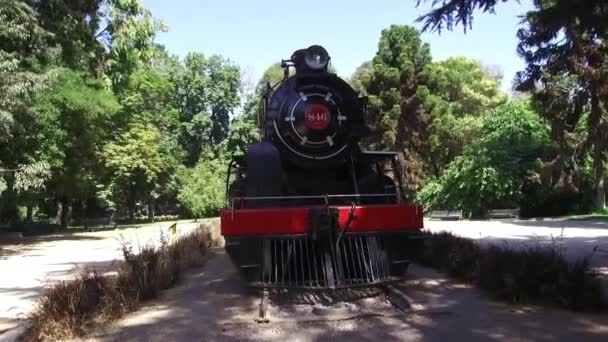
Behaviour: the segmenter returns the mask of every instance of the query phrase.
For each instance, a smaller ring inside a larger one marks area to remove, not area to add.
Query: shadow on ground
[[[91,340],[112,341],[269,341],[334,341],[339,340],[360,341],[473,341],[533,340],[537,341],[574,340],[597,341],[608,341],[608,317],[586,315],[552,309],[503,305],[490,300],[471,287],[453,282],[428,269],[413,267],[408,279],[400,285],[417,305],[416,311],[404,314],[395,310],[380,296],[368,293],[350,300],[368,300],[369,296],[376,298],[378,310],[367,310],[354,315],[332,318],[316,315],[305,310],[295,310],[294,306],[304,308],[313,304],[317,299],[295,294],[292,300],[284,300],[285,293],[271,296],[270,315],[278,317],[277,311],[288,315],[288,320],[272,320],[268,323],[257,323],[253,320],[257,315],[259,296],[244,287],[226,255],[218,251],[205,268],[192,273],[182,286],[168,291],[163,298],[130,315],[112,327],[95,335]]]
[[[39,250],[41,245],[47,243],[51,243],[59,241],[93,241],[107,239],[104,237],[87,234],[69,232],[63,233],[56,233],[48,235],[28,236],[18,241],[12,241],[0,240],[0,259],[5,259],[11,255],[20,254],[25,254],[25,253]]]

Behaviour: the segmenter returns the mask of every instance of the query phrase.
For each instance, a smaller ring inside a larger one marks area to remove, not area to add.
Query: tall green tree
[[[382,147],[396,150],[402,153],[400,160],[400,166],[404,171],[408,188],[415,191],[423,178],[420,156],[428,150],[428,131],[429,117],[423,105],[428,95],[428,89],[423,83],[424,74],[431,61],[430,46],[422,41],[419,32],[410,26],[393,25],[382,31],[377,52],[372,61],[373,71],[365,87],[369,98],[369,121],[372,127],[372,136],[369,143],[373,147]]]
[[[67,226],[70,220],[72,204],[77,200],[83,200],[95,194],[97,176],[101,168],[97,155],[102,143],[111,137],[114,118],[120,107],[114,96],[101,81],[89,78],[71,70],[63,69],[51,86],[37,96],[35,112],[44,127],[44,135],[36,137],[44,148],[51,167],[52,175],[50,182],[51,191],[60,203],[60,219],[62,226]]]
[[[141,0],[109,0],[108,7],[109,14],[107,26],[102,34],[105,38],[105,44],[109,52],[105,67],[115,91],[119,93],[126,87],[129,77],[140,67],[150,64],[158,51],[154,40],[157,32],[167,30],[166,26],[160,21],[154,19],[150,11],[143,6]]]
[[[0,0],[0,52],[0,221],[13,222],[18,219],[17,205],[19,192],[27,191],[31,187],[40,187],[47,173],[39,142],[37,117],[33,114],[34,96],[52,81],[54,73],[44,65],[55,56],[54,50],[49,44],[52,35],[41,27],[37,20],[36,13],[26,1]]]
[[[487,74],[479,62],[463,57],[454,57],[438,62],[432,62],[428,44],[422,43],[418,32],[410,27],[393,26],[383,32],[376,57],[370,62],[366,62],[357,69],[350,81],[355,90],[370,97],[369,119],[374,131],[370,144],[374,148],[387,148],[402,151],[407,159],[406,179],[414,191],[425,179],[439,177],[447,165],[470,143],[479,137],[485,113],[507,101],[507,95],[500,91],[499,77]]]
[[[599,5],[593,1],[580,3],[577,7],[585,7],[588,13],[580,17],[572,16],[573,4],[567,1],[544,1],[536,0],[534,4],[534,9],[526,14],[525,26],[517,32],[520,40],[518,52],[525,60],[527,65],[526,70],[518,74],[518,89],[533,93],[543,116],[553,123],[553,135],[562,148],[554,164],[559,167],[565,167],[564,161],[574,158],[580,160],[581,153],[589,152],[594,162],[595,194],[595,206],[599,211],[606,208],[606,160],[608,160],[608,102],[608,47],[606,43],[606,31],[594,21],[601,13],[608,20],[608,4]],[[571,134],[581,122],[582,115],[586,115],[586,136],[580,149],[573,148]],[[576,149],[578,155],[571,155]]]
[[[182,124],[182,131],[181,140],[187,155],[186,164],[195,165],[205,147],[219,144],[227,137],[229,128],[230,114],[235,110],[239,103],[240,74],[237,66],[219,56],[213,56],[207,59],[202,53],[190,53],[185,58],[183,68],[177,80],[177,91],[176,102]]]
[[[75,1],[53,0],[28,0],[36,11],[40,26],[52,34],[51,44],[61,47],[60,60],[64,66],[94,73],[100,74],[105,53],[103,45],[99,38],[105,32],[100,26],[101,22],[108,20],[102,8],[108,4],[105,0],[89,0]]]
[[[471,143],[479,137],[485,114],[507,101],[507,95],[500,90],[500,84],[494,76],[486,73],[479,62],[465,57],[452,57],[445,60],[432,63],[426,72],[425,82],[429,90],[429,94],[425,106],[432,117],[429,129],[429,153],[424,155],[425,162],[435,179],[441,175],[445,167]]]
[[[452,30],[455,26],[462,25],[465,30],[470,29],[472,26],[474,15],[476,11],[495,13],[495,9],[500,3],[513,2],[521,2],[518,0],[417,0],[417,7],[422,3],[430,2],[432,7],[430,11],[424,15],[418,18],[418,22],[423,22],[423,30],[440,31],[445,28]],[[564,18],[576,18],[580,19],[580,24],[584,30],[590,29],[603,34],[607,32],[608,28],[608,21],[606,21],[608,3],[603,0],[552,0],[548,1],[543,1],[545,5],[563,9],[560,13]]]
[[[154,219],[154,200],[159,197],[164,183],[170,179],[171,167],[175,167],[166,156],[171,156],[163,150],[161,132],[152,125],[134,123],[126,132],[120,135],[117,139],[106,144],[101,151],[100,156],[109,172],[107,176],[110,180],[106,188],[102,192],[102,196],[113,210],[119,210],[126,207],[129,218],[133,219],[138,202],[143,203],[148,209],[149,218]]]

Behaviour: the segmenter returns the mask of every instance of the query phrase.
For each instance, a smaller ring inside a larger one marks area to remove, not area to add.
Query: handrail
[[[271,196],[249,197],[236,197],[232,198],[230,205],[230,210],[232,214],[232,217],[234,217],[234,212],[236,208],[235,204],[237,200],[242,202],[248,200],[284,200],[307,199],[319,199],[324,200],[324,205],[329,206],[328,199],[333,198],[346,198],[377,197],[398,197],[398,193],[393,193],[389,194],[350,194],[328,195],[319,195],[297,196]]]
[[[271,196],[249,197],[235,197],[232,199],[247,200],[262,200],[285,199],[311,199],[338,198],[361,197],[383,197],[396,196],[398,193],[394,193],[390,194],[351,194],[329,195],[319,195],[297,196]]]

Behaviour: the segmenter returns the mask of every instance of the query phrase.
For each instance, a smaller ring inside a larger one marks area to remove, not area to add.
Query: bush
[[[195,218],[214,216],[225,204],[226,179],[228,162],[221,158],[213,158],[213,156],[207,156],[206,158],[202,158],[196,166],[192,169],[182,170],[178,177],[182,185],[179,190],[178,199],[183,206],[188,209]]]
[[[502,105],[489,115],[483,125],[480,138],[466,147],[462,154],[454,159],[448,166],[439,179],[429,183],[419,194],[417,199],[428,209],[456,209],[463,210],[465,216],[483,217],[489,209],[517,207],[522,197],[522,188],[525,180],[531,171],[537,168],[537,162],[549,147],[549,130],[536,113],[532,111],[525,100]]]
[[[573,310],[597,312],[608,308],[608,299],[596,274],[590,268],[588,258],[570,264],[557,248],[552,246],[548,247],[535,246],[524,248],[509,247],[508,245],[483,247],[471,240],[443,232],[438,234],[426,233],[425,247],[422,252],[413,256],[414,260],[424,265],[436,268],[455,278],[472,283],[497,298],[514,303],[541,303]]]
[[[60,282],[54,285],[44,292],[35,309],[36,313],[33,320],[33,324],[30,331],[32,334],[31,338],[46,341],[71,339],[82,333],[85,326],[90,321],[100,302],[101,294],[107,285],[106,279],[95,273],[91,275],[88,271],[84,271],[73,282]]]

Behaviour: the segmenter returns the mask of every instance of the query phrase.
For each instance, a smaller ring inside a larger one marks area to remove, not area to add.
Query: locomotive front
[[[360,142],[370,131],[365,123],[366,99],[361,97],[343,80],[329,70],[330,57],[323,47],[316,45],[293,53],[290,59],[281,61],[285,78],[272,88],[269,84],[263,98],[258,119],[261,136],[260,142],[250,145],[243,157],[236,158],[231,162],[227,189],[227,208],[221,213],[221,227],[227,253],[249,284],[268,287],[333,288],[379,283],[403,276],[409,263],[407,256],[415,244],[413,239],[423,226],[422,208],[408,202],[401,189],[402,183],[396,161],[397,153],[386,151],[366,151],[361,149]],[[289,77],[291,68],[295,69],[295,74]]]

